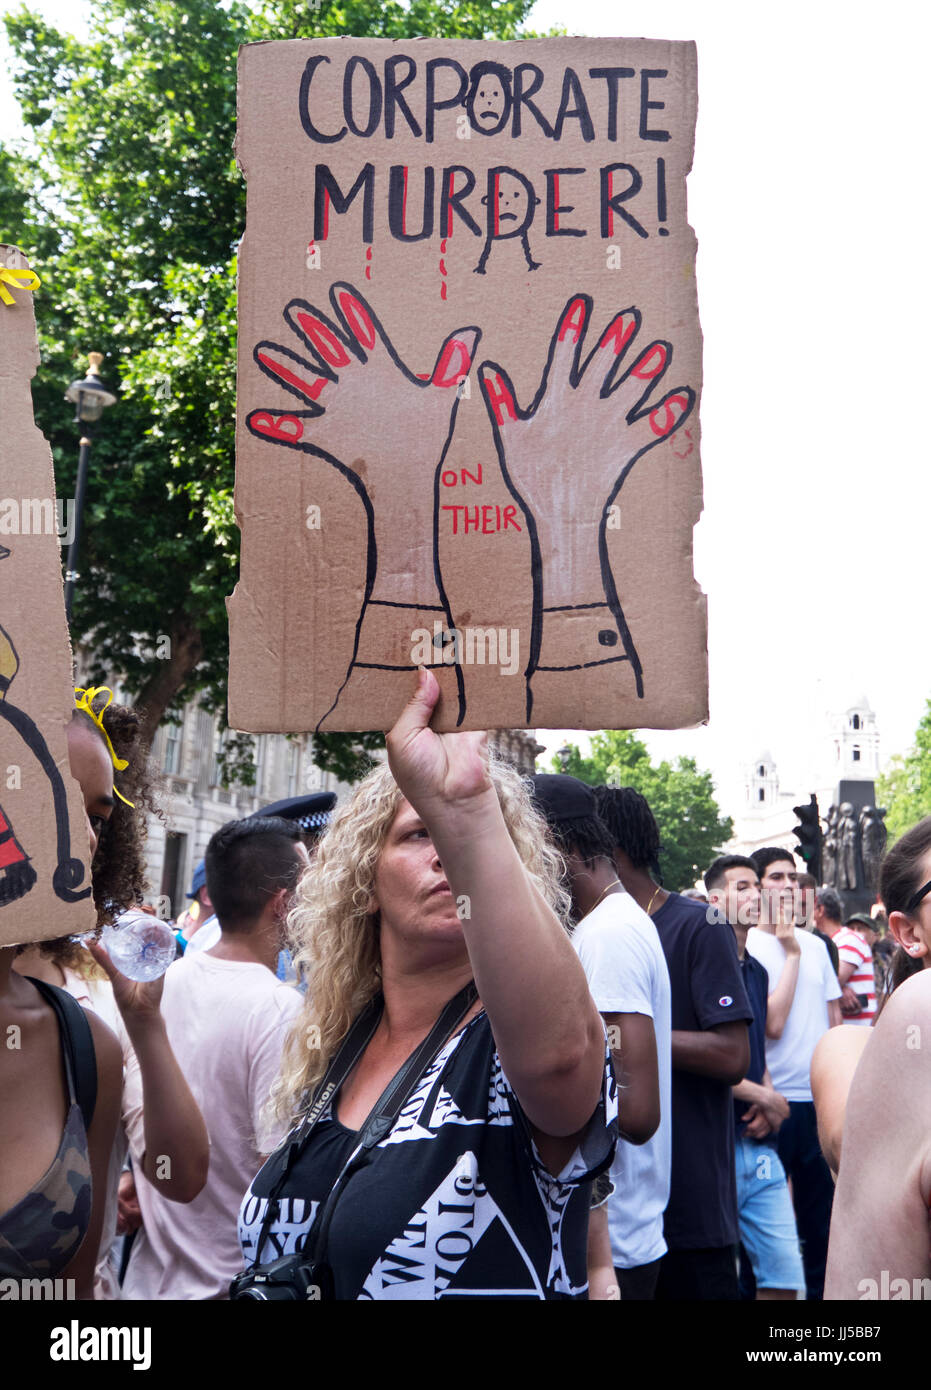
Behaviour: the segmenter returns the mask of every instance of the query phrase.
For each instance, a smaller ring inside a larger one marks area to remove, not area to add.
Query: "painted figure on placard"
[[[683,384],[651,400],[672,361],[672,344],[659,340],[634,348],[642,317],[633,306],[615,315],[585,356],[583,350],[592,314],[592,298],[579,294],[569,299],[557,322],[537,395],[523,410],[505,368],[487,360],[478,369],[503,477],[526,518],[531,543],[533,612],[529,659],[525,669],[527,720],[533,711],[533,684],[553,674],[623,663],[630,672],[636,696],[643,697],[643,669],[621,605],[610,565],[607,536],[616,497],[636,460],[680,429],[695,405],[695,391]],[[323,724],[355,668],[409,671],[413,663],[409,649],[399,662],[398,630],[438,630],[435,667],[449,665],[445,644],[455,629],[440,570],[437,513],[440,476],[453,433],[461,382],[469,371],[481,333],[477,327],[461,328],[446,338],[430,377],[415,377],[401,360],[373,310],[351,285],[335,283],[330,292],[333,318],[301,299],[289,302],[283,317],[305,347],[304,357],[274,342],[259,342],[252,356],[263,373],[303,401],[307,409],[284,413],[267,409],[251,411],[245,423],[254,436],[325,459],[347,477],[364,503],[368,536],[366,585],[349,668]],[[397,509],[379,511],[379,500],[397,487],[391,468],[416,446],[433,484],[408,493],[405,527],[397,526]],[[459,661],[455,665],[461,725],[465,712],[465,690]],[[392,402],[389,410],[372,409],[375,400]]]
[[[12,826],[4,810],[0,806],[0,906],[21,899],[36,883],[36,873],[22,847],[16,839]],[[0,627],[0,701],[4,700],[10,684],[18,669],[18,658],[6,632]]]
[[[520,237],[528,271],[539,269],[541,262],[532,259],[528,237],[528,230],[534,219],[536,208],[540,201],[530,181],[517,171],[506,166],[498,166],[488,172],[488,191],[481,201],[486,208],[486,240],[475,273],[485,274],[488,259],[494,242]]]
[[[8,690],[19,668],[19,659],[9,634],[0,626],[0,716],[14,728],[37,759],[50,782],[55,812],[57,840],[57,862],[52,884],[55,895],[65,902],[76,902],[90,895],[91,888],[78,889],[86,874],[82,862],[71,857],[66,791],[58,768],[51,756],[44,738],[31,718],[7,700]],[[5,810],[0,806],[0,907],[24,897],[35,885],[37,876],[29,855],[17,839]],[[5,550],[0,559],[10,553]]]

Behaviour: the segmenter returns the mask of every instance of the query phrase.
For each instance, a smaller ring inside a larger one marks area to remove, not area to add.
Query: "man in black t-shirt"
[[[656,1294],[658,1300],[736,1300],[738,1296],[735,1253],[738,1238],[733,1101],[731,1087],[743,1079],[750,1061],[747,1025],[753,1016],[741,976],[733,933],[728,925],[708,919],[707,908],[661,888],[653,878],[660,846],[657,824],[644,798],[631,788],[596,788],[600,814],[613,833],[617,872],[626,890],[653,920],[669,968],[672,1010],[672,1168],[670,1197],[663,1224],[668,1251],[663,1258]]]

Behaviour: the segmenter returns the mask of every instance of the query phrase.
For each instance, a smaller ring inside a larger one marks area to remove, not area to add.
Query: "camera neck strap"
[[[367,1161],[368,1154],[390,1132],[424,1072],[437,1056],[456,1025],[462,1021],[479,996],[474,981],[470,980],[444,1007],[430,1032],[397,1072],[375,1103],[357,1134],[357,1143],[333,1186],[325,1204],[319,1210],[313,1227],[318,1231],[313,1257],[318,1260],[326,1242],[333,1210],[348,1176]],[[380,993],[363,1010],[354,1022],[317,1088],[307,1116],[288,1143],[282,1172],[269,1195],[265,1216],[256,1248],[255,1263],[259,1261],[272,1223],[277,1212],[279,1198],[295,1163],[329,1103],[334,1100],[341,1086],[362,1056],[375,1034],[384,1009],[384,997]]]

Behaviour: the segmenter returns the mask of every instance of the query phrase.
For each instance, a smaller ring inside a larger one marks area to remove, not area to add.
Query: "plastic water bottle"
[[[163,920],[138,910],[130,910],[120,915],[114,924],[107,925],[103,930],[101,941],[116,967],[122,974],[135,981],[150,982],[162,976],[176,958],[176,940],[170,928]]]

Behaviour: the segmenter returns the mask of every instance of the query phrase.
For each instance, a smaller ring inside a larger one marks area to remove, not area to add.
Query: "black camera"
[[[230,1300],[281,1301],[329,1301],[335,1297],[333,1276],[329,1266],[324,1261],[313,1263],[300,1253],[282,1257],[265,1265],[255,1266],[236,1276],[230,1284]]]

